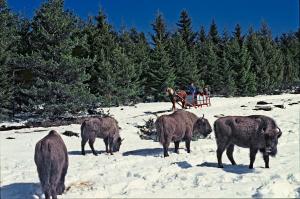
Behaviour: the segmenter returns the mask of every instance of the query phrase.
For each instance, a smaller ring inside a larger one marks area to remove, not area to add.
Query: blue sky
[[[163,13],[165,19],[169,30],[174,30],[180,14],[181,10],[186,9],[192,19],[194,31],[198,31],[202,24],[207,30],[213,18],[218,26],[219,32],[221,32],[226,28],[229,32],[233,31],[234,27],[237,23],[241,24],[244,33],[250,25],[257,29],[259,28],[262,20],[266,21],[271,29],[274,36],[277,36],[285,32],[296,31],[299,26],[299,0],[65,0],[65,8],[71,10],[77,15],[84,19],[92,15],[96,15],[100,6],[100,4],[108,17],[109,22],[118,30],[123,23],[129,28],[133,26],[139,30],[148,33],[152,31],[151,26],[158,10]],[[32,17],[35,11],[41,4],[42,0],[8,0],[10,8],[23,16]]]

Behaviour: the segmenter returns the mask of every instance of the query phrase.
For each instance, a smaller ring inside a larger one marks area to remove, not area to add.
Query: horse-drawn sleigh
[[[196,108],[204,106],[211,106],[210,97],[209,93],[204,93],[190,94],[188,95],[185,90],[180,90],[177,92],[176,92],[171,88],[167,88],[166,91],[167,95],[168,95],[172,103],[172,110],[175,110],[176,108],[175,104],[177,103],[183,108],[192,107]],[[181,103],[180,105],[179,103],[180,101]]]

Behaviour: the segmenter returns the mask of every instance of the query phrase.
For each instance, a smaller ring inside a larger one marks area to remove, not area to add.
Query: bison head
[[[269,130],[266,130],[264,133],[266,148],[265,152],[272,156],[276,156],[277,152],[277,149],[278,139],[281,135],[282,133],[280,129],[276,127]]]
[[[208,120],[204,118],[204,114],[203,117],[198,119],[195,123],[193,127],[193,134],[199,134],[204,136],[205,137],[211,133],[212,131],[211,125],[209,124]]]
[[[120,146],[121,146],[123,140],[125,140],[120,138],[122,137],[118,137],[118,138],[114,140],[112,150],[113,148],[113,152],[116,152],[120,150]]]

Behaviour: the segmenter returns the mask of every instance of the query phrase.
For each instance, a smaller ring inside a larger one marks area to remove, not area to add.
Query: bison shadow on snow
[[[230,173],[240,174],[255,173],[255,170],[251,169],[248,168],[248,165],[241,164],[235,165],[227,164],[223,163],[224,167],[223,170]],[[218,163],[214,162],[204,162],[202,163],[197,165],[197,166],[202,167],[207,167],[218,168]]]
[[[150,148],[146,149],[140,149],[129,151],[123,153],[123,156],[132,156],[130,155],[139,156],[152,156],[156,157],[164,155],[163,154],[163,149],[161,148]],[[170,153],[171,152],[174,152],[174,148],[169,148]],[[180,148],[178,149],[182,149],[184,148]]]
[[[182,161],[178,162],[174,162],[170,164],[175,164],[181,168],[183,169],[187,169],[192,167],[193,166],[186,161]]]
[[[34,195],[39,195],[40,199],[42,195],[40,184],[41,183],[12,183],[12,184],[1,186],[1,198],[11,198],[9,199],[16,198],[27,198],[29,199],[34,198]]]
[[[71,155],[82,155],[82,151],[69,151],[68,154]],[[105,150],[94,150],[98,153],[96,154],[100,154],[105,153]],[[85,150],[87,154],[93,154],[92,150]]]

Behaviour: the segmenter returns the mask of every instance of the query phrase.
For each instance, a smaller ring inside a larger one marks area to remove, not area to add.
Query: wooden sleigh
[[[166,91],[167,96],[169,96],[172,103],[172,110],[176,110],[175,104],[177,103],[178,104],[183,108],[192,107],[196,108],[206,106],[211,106],[210,95],[208,94],[200,93],[202,94],[192,95],[187,95],[187,94],[184,90],[180,90],[177,92],[176,92],[171,88],[167,88]],[[180,101],[181,103],[181,104],[179,103]]]
[[[185,98],[185,103],[186,107],[202,108],[204,106],[211,106],[210,96],[209,95],[201,94],[194,95],[190,94],[192,95],[187,95],[186,100]],[[184,100],[182,97],[178,96],[177,96],[181,102]]]

